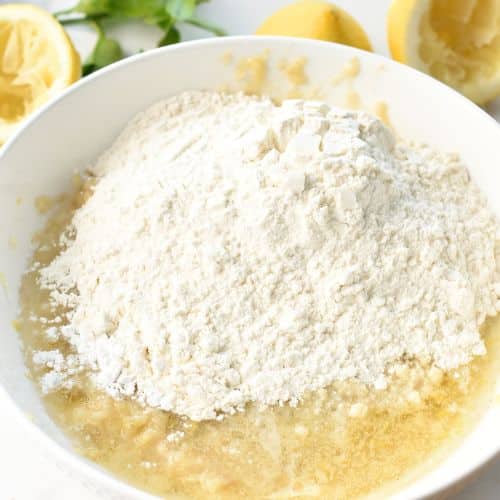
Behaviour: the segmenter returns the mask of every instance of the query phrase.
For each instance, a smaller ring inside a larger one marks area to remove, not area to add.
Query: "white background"
[[[34,436],[23,434],[24,427],[16,425],[16,416],[9,404],[0,394],[0,500],[107,500],[90,492],[73,479],[66,476],[46,455],[39,446]],[[214,22],[223,27],[231,34],[251,34],[266,15],[281,6],[287,4],[290,0],[214,0],[200,8],[200,17]],[[336,0],[337,4],[343,7],[355,16],[367,31],[376,52],[387,54],[387,48],[385,34],[385,17],[390,0]],[[496,500],[500,498],[500,462],[489,467],[479,479],[460,494],[455,500]],[[134,51],[151,46],[158,34],[153,31],[144,29],[139,26],[130,26],[118,33],[128,51]],[[78,48],[84,53],[88,51],[92,41],[92,35],[85,30],[77,29],[71,33]],[[64,0],[34,1],[53,10],[62,9],[74,2]],[[500,120],[500,99],[487,109]],[[185,35],[187,39],[203,34],[192,30],[186,30]]]

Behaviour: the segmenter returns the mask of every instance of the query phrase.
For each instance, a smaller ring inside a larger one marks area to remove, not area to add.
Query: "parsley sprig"
[[[159,27],[163,33],[157,46],[163,46],[180,42],[180,33],[177,27],[177,23],[184,23],[193,25],[219,36],[226,34],[221,29],[196,17],[195,11],[198,5],[209,0],[80,0],[73,8],[55,13],[56,18],[64,25],[79,23],[87,23],[93,26],[98,36],[96,43],[91,53],[83,65],[82,71],[84,76],[125,57],[123,51],[118,41],[106,35],[106,26],[109,21],[113,22],[130,19],[140,20],[146,23]]]

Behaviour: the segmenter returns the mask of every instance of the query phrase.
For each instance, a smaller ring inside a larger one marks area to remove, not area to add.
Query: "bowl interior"
[[[86,79],[73,87],[57,100],[37,113],[9,143],[0,157],[0,274],[1,282],[6,284],[0,292],[0,382],[20,409],[33,417],[36,426],[69,451],[69,443],[46,415],[31,382],[26,378],[19,343],[11,324],[17,313],[17,289],[31,251],[30,238],[43,222],[33,207],[35,196],[59,194],[69,188],[73,171],[83,169],[105,149],[133,115],[155,101],[187,89],[220,89],[222,85],[237,90],[245,84],[237,79],[247,59],[258,57],[268,65],[268,77],[263,80],[263,91],[283,99],[293,87],[289,78],[278,69],[283,62],[305,58],[305,67],[309,82],[302,89],[305,95],[313,93],[326,102],[346,106],[346,95],[360,95],[363,109],[373,110],[380,101],[387,104],[391,124],[401,137],[427,143],[438,150],[458,152],[471,170],[472,176],[487,196],[494,211],[500,215],[500,197],[496,196],[500,174],[497,165],[497,151],[500,140],[500,127],[480,109],[450,89],[426,76],[379,56],[338,45],[297,39],[237,37],[187,43],[134,57]],[[467,473],[500,449],[500,407],[493,405],[477,427],[456,452],[435,470],[396,496],[403,498],[423,496],[434,492]],[[354,81],[333,85],[332,81],[355,56],[361,62],[361,71]],[[18,242],[15,249],[6,243],[13,238]]]

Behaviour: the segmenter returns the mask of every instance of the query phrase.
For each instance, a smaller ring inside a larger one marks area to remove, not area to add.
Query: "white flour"
[[[378,389],[386,387],[386,369],[406,355],[433,360],[441,369],[452,369],[486,352],[477,327],[499,309],[498,224],[457,158],[436,153],[424,147],[397,146],[391,133],[376,119],[366,114],[340,111],[316,102],[288,101],[278,108],[270,100],[239,95],[189,92],[160,103],[138,116],[91,169],[97,178],[94,194],[75,214],[64,252],[40,272],[42,286],[50,288],[54,305],[69,307],[68,324],[58,332],[73,346],[75,354],[64,359],[59,352],[37,353],[38,362],[52,367],[43,382],[47,391],[69,382],[77,367],[90,367],[93,381],[114,397],[125,396],[199,420],[242,409],[249,401],[261,404],[296,403],[305,392],[323,387],[334,381],[355,378]]]

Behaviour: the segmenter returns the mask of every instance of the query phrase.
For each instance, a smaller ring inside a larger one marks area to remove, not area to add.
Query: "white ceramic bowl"
[[[8,285],[7,293],[0,293],[0,382],[19,410],[19,425],[24,425],[37,435],[49,454],[81,480],[111,499],[143,499],[151,497],[115,479],[73,452],[68,441],[48,417],[32,384],[26,377],[18,339],[11,325],[17,311],[17,289],[31,251],[29,238],[42,222],[33,208],[33,199],[40,194],[58,194],[68,189],[74,170],[84,168],[105,149],[133,115],[159,99],[187,89],[216,89],[235,80],[235,66],[223,63],[223,53],[230,53],[235,61],[269,51],[269,67],[276,68],[283,59],[307,57],[307,71],[311,84],[321,92],[325,100],[335,104],[341,103],[348,88],[331,86],[332,79],[353,56],[360,60],[362,71],[353,84],[368,110],[381,100],[388,104],[391,123],[402,137],[425,142],[440,150],[458,152],[468,165],[475,180],[486,194],[493,209],[500,215],[498,152],[500,141],[500,126],[476,106],[449,88],[420,73],[379,56],[338,45],[297,39],[275,38],[235,37],[191,42],[153,51],[127,59],[79,82],[53,102],[35,114],[7,144],[0,155],[0,272],[5,275]],[[440,466],[393,497],[399,499],[420,498],[449,493],[480,467],[497,455],[500,449],[500,407],[494,403],[460,447]],[[291,85],[278,70],[271,70],[270,77],[273,93],[283,96]],[[12,235],[17,239],[17,250],[8,249],[7,242]],[[19,196],[24,201],[20,206],[16,202]]]

